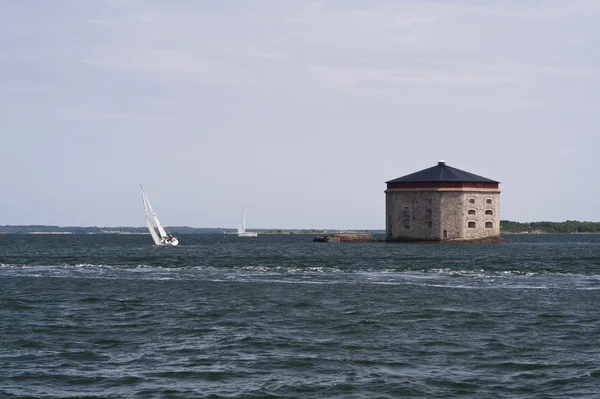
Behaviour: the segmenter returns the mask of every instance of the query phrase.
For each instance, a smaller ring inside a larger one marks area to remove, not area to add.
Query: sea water
[[[514,235],[512,244],[480,244],[313,243],[311,235],[261,235],[257,238],[239,238],[233,235],[182,235],[180,247],[155,247],[148,235],[0,235],[0,398],[445,398],[458,396],[479,398],[538,397],[547,398],[600,398],[600,235]]]

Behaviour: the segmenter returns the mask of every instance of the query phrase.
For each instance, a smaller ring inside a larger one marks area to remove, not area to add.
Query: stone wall
[[[388,240],[420,240],[425,241],[432,240],[475,239],[495,236],[499,236],[499,190],[455,190],[449,189],[411,190],[393,189],[386,191],[386,236]],[[485,211],[491,211],[493,215],[486,215]],[[491,223],[492,228],[486,227],[486,223]],[[491,204],[485,201],[491,199]]]
[[[369,242],[373,241],[373,238],[371,234],[365,233],[337,233],[333,236],[340,240],[340,242]]]
[[[423,240],[441,240],[441,227],[440,210],[442,198],[440,191],[391,191],[386,193],[386,231],[388,239]]]
[[[465,223],[463,223],[463,236],[460,238],[473,239],[500,235],[500,220],[499,203],[500,197],[499,193],[487,192],[463,192],[463,212]],[[475,228],[469,227],[469,222],[475,222]],[[491,223],[492,228],[486,227],[486,223]],[[492,215],[486,215],[486,211],[491,211]],[[469,211],[474,212],[474,214],[469,214]],[[471,199],[475,203],[470,203]],[[486,202],[491,199],[491,203]]]
[[[440,209],[442,222],[441,230],[442,230],[441,238],[451,240],[451,239],[464,238],[464,229],[465,225],[463,204],[464,200],[462,191],[452,191],[450,192],[444,192],[442,196],[442,201]]]

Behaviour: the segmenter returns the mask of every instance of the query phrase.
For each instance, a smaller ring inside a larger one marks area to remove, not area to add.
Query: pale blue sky
[[[0,224],[117,225],[141,226],[144,222],[138,184],[142,183],[164,224],[203,227],[236,227],[242,205],[246,208],[248,228],[384,228],[385,181],[435,165],[441,157],[451,166],[501,181],[501,218],[522,221],[599,220],[600,76],[600,1],[594,0],[388,0],[333,0],[327,1],[235,0],[26,0],[0,2],[0,78],[2,185]]]

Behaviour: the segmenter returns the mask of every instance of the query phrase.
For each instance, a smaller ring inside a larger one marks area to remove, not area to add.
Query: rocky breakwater
[[[373,238],[371,234],[363,233],[337,233],[335,234],[316,237],[312,240],[315,242],[374,242]]]

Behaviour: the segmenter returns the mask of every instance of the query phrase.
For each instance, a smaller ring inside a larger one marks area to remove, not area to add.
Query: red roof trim
[[[397,182],[395,183],[388,183],[387,186],[388,189],[417,189],[436,188],[434,189],[443,188],[451,188],[464,189],[468,188],[489,189],[499,189],[499,183],[487,183],[465,182]]]

